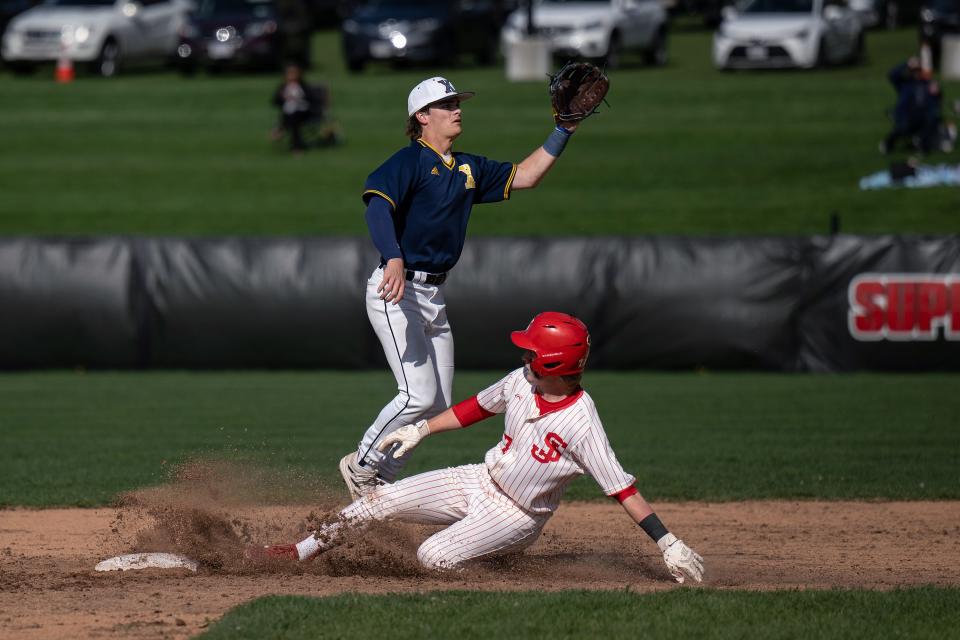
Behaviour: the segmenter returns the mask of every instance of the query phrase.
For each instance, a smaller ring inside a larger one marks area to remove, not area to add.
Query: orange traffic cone
[[[75,71],[72,59],[66,56],[62,56],[58,58],[56,67],[55,78],[58,83],[68,83],[73,81],[75,77]]]

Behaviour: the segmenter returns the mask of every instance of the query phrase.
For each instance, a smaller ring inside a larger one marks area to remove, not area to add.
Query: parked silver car
[[[539,33],[549,39],[552,54],[557,57],[600,59],[610,67],[616,67],[624,50],[635,50],[643,53],[648,63],[660,65],[667,62],[667,39],[668,19],[665,9],[659,0],[544,0],[535,4],[533,11],[533,23]],[[523,38],[527,26],[526,9],[519,9],[510,15],[502,32],[503,45],[508,46]]]
[[[2,57],[15,72],[30,72],[36,63],[55,60],[65,57],[79,63],[88,63],[94,72],[103,76],[113,76],[124,63],[146,59],[171,60],[178,43],[178,31],[183,24],[191,5],[187,0],[49,0],[19,15],[11,21],[3,35],[2,44]]]

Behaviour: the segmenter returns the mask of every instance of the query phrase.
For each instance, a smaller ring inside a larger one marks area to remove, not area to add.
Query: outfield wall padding
[[[140,339],[144,328],[139,321],[145,293],[139,282],[132,244],[124,239],[108,238],[86,240],[24,239],[0,240],[0,368],[84,366],[97,367],[131,367],[143,362],[147,355],[141,352]]]
[[[312,239],[253,238],[196,240],[162,239],[141,242],[136,254],[144,266],[145,287],[150,304],[143,332],[149,335],[150,357],[143,364],[162,367],[306,367],[359,368],[371,363],[373,335],[369,330],[361,295],[367,265],[376,260],[371,251],[366,255],[359,239],[316,238]]]
[[[572,312],[587,321],[593,336],[592,366],[599,368],[707,368],[797,371],[902,370],[960,370],[960,236],[837,236],[722,238],[668,237],[472,238],[444,287],[459,367],[504,369],[518,361],[507,332],[522,327],[538,311],[550,309]],[[356,368],[385,366],[381,348],[367,322],[363,296],[367,279],[379,260],[368,239],[361,237],[283,238],[174,238],[152,237],[50,238],[0,238],[0,369],[69,367],[126,368],[168,367],[173,368]]]

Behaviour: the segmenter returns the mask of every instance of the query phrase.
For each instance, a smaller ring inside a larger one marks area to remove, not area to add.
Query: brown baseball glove
[[[549,90],[555,120],[558,124],[564,122],[578,122],[597,112],[597,108],[601,102],[606,102],[605,97],[609,88],[609,79],[596,65],[584,62],[567,62],[550,80]]]

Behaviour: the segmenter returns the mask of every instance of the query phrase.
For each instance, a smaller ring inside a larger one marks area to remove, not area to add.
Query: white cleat
[[[357,452],[351,452],[344,456],[339,463],[339,469],[352,499],[355,501],[367,495],[386,482],[378,476],[374,468],[362,466],[357,462]]]

